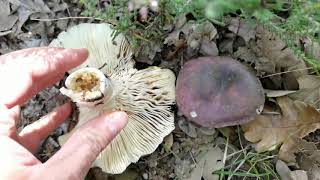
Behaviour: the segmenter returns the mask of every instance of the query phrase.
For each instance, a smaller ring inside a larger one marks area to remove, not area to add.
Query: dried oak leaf
[[[10,8],[10,5],[8,1],[4,0],[0,0],[0,32],[4,31],[6,32],[10,30],[14,25],[18,19],[17,15],[11,14]],[[5,36],[5,33],[4,34]]]
[[[303,139],[299,138],[292,138],[289,143],[291,148],[282,153],[287,153],[280,155],[283,157],[290,160],[296,160],[298,165],[301,170],[309,171],[313,169],[315,167],[320,167],[320,155],[319,157],[320,150],[318,150],[317,145],[317,144],[313,142],[309,142]]]
[[[223,151],[218,147],[211,148],[213,147],[210,148],[206,150],[205,149],[195,157],[196,162],[196,166],[190,173],[190,177],[185,179],[188,180],[202,180],[200,179],[209,180],[219,180],[219,175],[213,173],[213,172],[221,169],[225,166],[222,160],[223,158]]]
[[[8,0],[11,4],[16,6],[17,8],[17,14],[18,18],[17,27],[17,32],[21,32],[20,31],[22,27],[32,14],[36,13],[40,13],[43,15],[49,13],[53,13],[47,5],[47,2],[43,0]]]
[[[242,125],[242,128],[245,133],[244,135],[247,140],[254,143],[257,143],[255,148],[258,152],[274,150],[277,146],[281,146],[280,148],[280,152],[286,152],[293,147],[290,141],[295,137],[303,138],[310,133],[320,128],[320,113],[315,109],[311,106],[304,103],[300,101],[294,101],[289,98],[285,96],[277,98],[277,102],[281,110],[281,114],[269,113],[265,113],[265,115],[260,115],[256,117],[256,119],[246,124]]]
[[[291,49],[286,46],[286,44],[273,34],[265,30],[261,27],[258,27],[256,31],[257,42],[255,47],[252,47],[258,57],[265,57],[271,61],[275,64],[276,68],[274,73],[277,73],[285,71],[291,71],[283,74],[283,81],[285,88],[290,90],[298,88],[298,83],[296,79],[303,75],[307,75],[307,67],[304,61],[298,58]]]
[[[251,24],[242,19],[237,17],[238,18],[232,18],[229,23],[228,30],[236,34],[245,40],[245,41],[247,44],[250,40],[255,38],[255,31],[256,25],[255,25],[251,23]]]
[[[238,59],[243,60],[250,65],[252,64],[256,65],[254,67],[257,72],[257,76],[261,77],[267,74],[271,74],[276,72],[276,67],[275,63],[264,57],[258,57],[252,49],[248,47],[239,47],[237,51],[235,52],[234,52],[233,56]]]
[[[299,90],[295,93],[289,95],[290,98],[297,100],[302,101],[306,103],[311,105],[317,109],[320,109],[320,77],[312,75],[306,75],[298,78],[297,80],[299,84]]]
[[[217,46],[215,42],[217,35],[217,30],[211,22],[207,21],[203,22],[204,23],[199,23],[195,21],[189,21],[181,27],[177,29],[177,28],[172,32],[165,38],[164,43],[169,46],[174,44],[176,51],[184,47],[186,48],[185,53],[186,57],[189,58],[193,57],[200,53],[205,56],[217,56],[219,52]]]
[[[308,176],[306,171],[300,170],[297,170],[290,172],[290,178],[293,180],[308,180]]]

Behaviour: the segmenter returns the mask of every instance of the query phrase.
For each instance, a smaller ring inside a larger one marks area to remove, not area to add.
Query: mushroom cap
[[[134,61],[131,57],[132,51],[124,36],[120,34],[113,41],[111,35],[113,31],[110,24],[80,24],[67,31],[60,34],[57,39],[52,42],[51,46],[56,47],[79,48],[87,48],[89,51],[89,59],[80,68],[87,67],[100,68],[112,84],[112,99],[105,99],[105,102],[94,107],[78,105],[79,111],[79,121],[75,128],[67,134],[59,137],[59,142],[63,144],[76,129],[83,124],[93,118],[103,113],[118,110],[125,111],[128,115],[128,124],[104,150],[100,154],[92,166],[97,166],[107,173],[116,174],[122,173],[130,163],[137,162],[140,157],[151,153],[162,143],[164,137],[171,133],[174,128],[174,114],[171,108],[175,103],[175,76],[173,72],[167,69],[162,69],[158,67],[150,67],[139,71],[134,68]]]
[[[191,121],[201,126],[208,127],[222,127],[236,125],[250,121],[259,113],[264,104],[265,99],[262,85],[253,73],[251,73],[247,67],[229,57],[202,57],[197,59],[191,60],[185,63],[178,75],[176,88],[177,104],[180,111]]]

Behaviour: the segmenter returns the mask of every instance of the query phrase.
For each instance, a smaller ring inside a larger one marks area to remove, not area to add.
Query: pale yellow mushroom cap
[[[115,174],[122,173],[130,163],[134,163],[138,161],[140,157],[152,153],[162,142],[164,137],[171,133],[174,128],[174,115],[170,107],[175,103],[175,76],[173,72],[167,69],[162,69],[158,67],[151,67],[141,70],[134,69],[134,61],[131,57],[132,51],[127,41],[121,34],[112,41],[112,35],[113,31],[110,24],[80,24],[61,34],[49,45],[52,47],[77,48],[87,48],[90,54],[88,59],[82,66],[70,71],[72,72],[84,67],[100,68],[112,84],[112,98],[106,99],[104,103],[96,106],[84,106],[78,103],[79,111],[79,122],[73,131],[59,138],[59,143],[64,143],[72,133],[76,129],[82,124],[104,112],[116,110],[120,110],[124,111],[128,114],[129,120],[127,125],[113,141],[103,151],[96,160],[93,165],[102,168],[102,170],[108,173]]]

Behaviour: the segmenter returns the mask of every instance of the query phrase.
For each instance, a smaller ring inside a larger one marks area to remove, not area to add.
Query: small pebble
[[[144,180],[148,180],[148,174],[147,173],[143,173],[143,175],[142,175]]]

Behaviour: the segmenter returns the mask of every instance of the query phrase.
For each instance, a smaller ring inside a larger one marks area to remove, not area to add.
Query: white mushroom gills
[[[60,89],[61,93],[71,98],[73,102],[75,102],[79,105],[91,107],[101,104],[107,101],[112,98],[112,91],[113,93],[111,82],[99,69],[93,68],[82,68],[70,74],[67,78],[65,82],[65,87]]]
[[[92,24],[86,23],[72,27],[68,31],[60,33],[57,39],[53,40],[50,44],[51,47],[74,48],[87,48],[89,52],[89,56],[86,61],[79,66],[69,71],[70,75],[66,82],[66,88],[61,89],[62,93],[70,97],[77,105],[79,112],[77,125],[70,132],[59,137],[59,142],[62,146],[73,133],[85,123],[102,114],[114,111],[123,111],[127,113],[128,117],[128,124],[110,143],[100,154],[92,165],[99,167],[105,172],[112,174],[121,174],[132,163],[136,163],[139,158],[155,151],[158,146],[162,143],[164,138],[174,130],[174,114],[171,106],[175,104],[175,74],[170,70],[157,67],[150,67],[140,70],[134,68],[135,62],[132,58],[133,51],[125,37],[120,34],[113,38],[114,31],[112,25],[103,23],[101,24]],[[78,92],[72,89],[72,80],[86,72],[95,72],[101,84],[88,88],[96,91],[86,93],[82,91]],[[104,92],[104,97],[100,96],[99,92]],[[88,67],[95,69],[90,71]]]

